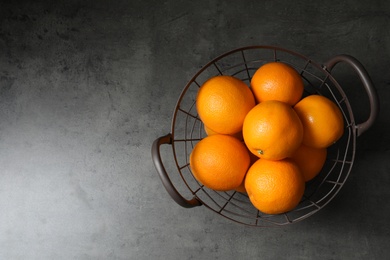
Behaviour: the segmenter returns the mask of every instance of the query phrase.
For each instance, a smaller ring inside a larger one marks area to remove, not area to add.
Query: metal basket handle
[[[362,134],[372,126],[379,113],[379,101],[377,93],[371,80],[367,72],[361,63],[355,58],[349,55],[342,54],[333,57],[327,61],[324,65],[328,72],[331,72],[335,65],[340,62],[344,62],[351,66],[357,73],[367,93],[370,104],[370,114],[368,118],[365,122],[356,125],[357,136],[360,136]]]
[[[177,203],[181,206],[186,208],[190,208],[203,205],[195,196],[190,200],[185,199],[177,190],[174,186],[169,177],[162,162],[160,152],[160,146],[163,144],[172,144],[172,138],[171,134],[167,134],[169,135],[162,136],[157,139],[153,142],[152,149],[152,158],[157,171],[162,182],[165,188],[172,198]]]

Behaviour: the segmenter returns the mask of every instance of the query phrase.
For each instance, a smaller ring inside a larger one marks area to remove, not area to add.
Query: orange
[[[273,161],[264,159],[260,159],[253,164],[248,171],[245,180],[245,187],[249,198],[252,204],[260,211],[267,214],[280,214],[292,210],[298,205],[302,198],[305,188],[305,182],[298,166],[290,159],[285,159],[277,161]]]
[[[211,78],[204,83],[199,89],[196,100],[196,107],[200,118],[205,125],[215,132],[222,134],[235,134],[241,131],[244,119],[246,115],[255,105],[255,99],[249,87],[242,81],[232,76],[220,75]]]
[[[294,109],[298,115],[303,125],[304,130],[303,143],[308,146],[318,148],[324,148],[328,147],[338,140],[344,134],[344,125],[343,116],[340,110],[336,105],[336,104],[326,97],[318,95],[311,95],[304,98],[294,106]]]
[[[303,136],[303,128],[299,118],[291,106],[283,102],[271,100],[272,101],[265,101],[255,106],[247,115],[244,121],[243,128],[243,135],[245,143],[251,152],[260,158],[272,160],[279,160],[291,156],[293,153],[301,144]]]
[[[263,65],[256,71],[251,80],[251,88],[257,101],[261,102],[269,100],[278,100],[287,103],[292,106],[296,104],[301,99],[304,88],[303,80],[297,71],[289,65],[281,62],[271,62]]]
[[[206,133],[209,137],[211,135],[220,134],[216,132],[211,129],[205,125],[204,124],[204,129]],[[238,131],[240,132],[233,134],[229,134],[232,136],[240,140],[243,140],[242,131]]]
[[[303,144],[294,152],[294,154],[290,158],[297,164],[301,171],[306,182],[313,179],[321,170],[326,160],[327,154],[327,148],[315,148],[309,147]]]
[[[193,174],[196,179],[205,186],[211,189],[221,191],[225,191],[234,189],[240,185],[244,179],[247,169],[249,168],[250,160],[249,152],[243,143],[234,137],[227,135],[216,134],[216,135],[207,136],[196,144],[190,155],[190,167]]]

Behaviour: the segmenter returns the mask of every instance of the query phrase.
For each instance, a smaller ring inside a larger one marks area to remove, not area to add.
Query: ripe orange
[[[303,125],[304,130],[303,143],[308,146],[318,148],[324,148],[328,147],[338,140],[344,134],[344,125],[343,116],[340,110],[336,105],[336,104],[326,97],[318,95],[311,95],[304,98],[294,106],[294,109],[298,115]]]
[[[256,71],[251,80],[251,88],[257,101],[261,102],[269,100],[278,100],[287,103],[292,106],[296,104],[301,99],[304,88],[303,80],[296,70],[291,66],[281,62],[271,62],[263,65]]]
[[[315,148],[309,147],[303,144],[294,152],[294,154],[290,158],[297,164],[301,171],[306,182],[313,179],[321,170],[326,160],[327,154],[327,148]]]
[[[251,152],[260,158],[272,160],[279,160],[291,156],[294,152],[301,144],[303,136],[303,128],[300,119],[292,108],[287,104],[283,102],[271,100],[272,101],[265,101],[255,106],[246,116],[243,126],[243,135],[245,143]]]
[[[241,131],[244,119],[246,115],[255,105],[255,99],[249,87],[242,81],[232,76],[221,75],[210,78],[199,89],[196,100],[196,107],[200,118],[205,125],[215,132],[222,134],[234,134]]]
[[[197,180],[208,188],[220,191],[225,191],[234,189],[242,183],[250,163],[250,158],[248,150],[242,142],[232,136],[217,134],[215,135],[207,136],[196,144],[190,155],[190,167],[194,176]]]
[[[290,159],[285,159],[277,161],[273,161],[264,159],[260,159],[253,164],[248,171],[245,180],[245,187],[249,198],[253,205],[259,210],[264,213],[271,214],[280,214],[294,209],[299,203],[304,193],[305,187],[305,182],[298,166]]]

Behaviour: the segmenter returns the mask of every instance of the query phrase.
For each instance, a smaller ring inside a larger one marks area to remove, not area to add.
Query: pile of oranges
[[[252,204],[260,211],[267,214],[280,214],[294,209],[302,199],[306,183],[314,178],[322,169],[327,156],[327,149],[343,135],[344,123],[341,111],[333,101],[321,95],[311,95],[303,97],[304,83],[299,73],[290,65],[280,62],[269,62],[257,69],[252,78],[249,86],[243,81],[233,76],[221,75],[210,78],[200,87],[196,99],[196,107],[200,118],[203,123],[207,136],[196,144],[190,155],[190,168],[195,178],[206,187],[219,191],[235,190],[247,194]]]

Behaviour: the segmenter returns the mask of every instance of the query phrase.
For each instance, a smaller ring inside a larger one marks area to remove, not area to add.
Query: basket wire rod
[[[178,110],[179,111],[183,112],[183,113],[196,119],[198,120],[200,119],[196,116],[183,109],[179,107]]]
[[[313,192],[308,196],[306,197],[310,197],[314,195],[315,194],[317,194],[320,189],[326,181],[328,178],[330,174],[331,173],[332,173],[335,168],[337,164],[337,162],[334,162],[332,165],[332,166],[325,176]],[[340,154],[340,152],[338,149],[337,152],[336,158],[338,158]],[[315,202],[317,203],[320,201]]]
[[[201,120],[200,120],[198,116],[196,116],[194,121],[192,125],[191,132],[190,136],[192,137],[193,136],[197,136],[193,133],[195,133],[197,124],[201,126],[203,125]],[[199,131],[198,132],[200,138],[201,136],[201,129],[202,128],[198,127]],[[186,122],[186,127],[188,123],[188,117],[187,115]],[[193,105],[194,107],[195,103],[195,101]]]
[[[346,101],[346,96],[342,96],[342,98],[341,99],[336,102],[341,105],[343,103]]]
[[[292,223],[294,221],[290,220],[290,218],[289,218],[287,213],[285,213],[283,214],[285,218],[288,223]]]
[[[187,133],[187,129],[189,117],[187,114],[185,128],[185,133]],[[188,143],[185,143],[185,154],[187,155],[188,153],[188,146],[186,144]],[[186,161],[187,165],[189,165],[188,158],[189,156],[186,156]],[[192,145],[194,141],[191,140],[192,141],[190,141]],[[193,128],[192,127],[191,133],[193,132]],[[190,136],[192,140],[192,133]],[[191,109],[193,106],[192,104]],[[196,123],[196,120],[195,121]],[[194,124],[195,126],[195,123]],[[186,138],[187,140],[187,137]]]
[[[314,205],[309,205],[305,207],[297,210],[290,211],[289,213],[291,214],[295,212],[304,211],[302,210],[310,209],[310,211],[297,217],[294,217],[291,222],[296,222],[306,218],[312,215],[321,209],[322,208],[318,205],[315,205],[314,209],[313,206]],[[288,214],[287,212],[286,214]]]
[[[209,196],[212,196],[204,190],[203,190],[206,194],[206,195],[210,197],[210,199],[214,202],[219,209],[213,209],[213,211],[214,211],[226,217],[228,217],[223,212],[229,213],[238,216],[243,217],[248,219],[252,218],[246,215],[242,214],[239,214],[226,209],[227,204],[228,205],[233,205],[231,206],[239,209],[250,215],[252,214],[252,213],[245,209],[241,207],[236,205],[232,200],[233,199],[236,192],[232,195],[227,194],[226,192],[224,193],[230,196],[227,198],[226,198],[219,193],[215,191],[214,192],[227,202],[222,206],[217,203],[214,199]],[[210,208],[212,208],[211,205]]]
[[[223,73],[219,67],[217,66],[216,62],[213,62],[214,67],[216,68],[220,75],[223,75]]]
[[[343,185],[348,176],[351,169],[351,166],[347,171],[345,175],[344,180],[341,182],[340,183],[341,174],[339,174],[335,182],[336,183],[331,183],[329,184],[333,184],[333,186],[329,191],[322,199],[318,200],[318,202],[320,202],[329,196],[330,196],[331,193],[333,193],[331,197],[329,198],[333,198],[338,192]],[[343,159],[340,171],[340,173],[342,173],[344,170],[345,163],[349,148],[351,136],[351,130],[349,127],[349,137],[346,146],[346,152],[344,155],[344,159]],[[331,200],[327,200],[323,206],[325,206]],[[329,183],[327,178],[325,180]],[[336,187],[339,187],[337,190]],[[355,154],[351,155],[354,156],[354,155]]]
[[[307,67],[308,67],[311,62],[311,60],[306,60],[306,62],[302,70],[301,71],[300,75],[302,76],[304,72],[306,72]]]
[[[352,125],[352,124],[354,125],[355,123],[352,115],[350,113],[350,117],[352,121],[353,122],[349,122],[348,117],[346,114],[345,110],[342,108],[341,104],[344,103],[350,111],[351,108],[348,101],[346,96],[344,92],[340,89],[339,92],[341,94],[342,98],[339,102],[336,97],[336,96],[330,86],[326,83],[325,84],[326,86],[333,98],[336,102],[343,115],[344,119],[345,119],[348,126]],[[327,78],[329,78],[329,74],[327,74]]]
[[[313,83],[303,74],[301,75],[304,81],[305,80],[309,85],[307,86],[311,88],[312,89],[307,89],[305,86],[304,90],[305,92],[310,95],[311,94],[315,93],[319,94],[318,87],[313,85]]]
[[[250,211],[248,211],[248,210],[241,206],[236,204],[235,202],[242,203],[242,204],[251,205],[251,203],[247,200],[243,201],[245,200],[238,199],[236,198],[238,193],[237,191],[232,198],[231,203],[234,206],[248,213],[250,213]],[[247,199],[249,198],[247,197],[246,197]],[[228,196],[230,196],[229,194]]]
[[[351,164],[354,162],[347,160],[332,160],[339,163],[344,163]]]
[[[274,59],[274,61],[277,61],[277,53],[276,49],[273,49]]]
[[[245,67],[245,71],[246,70],[249,82],[251,81],[251,78],[247,64],[246,58],[243,50],[241,50],[242,59],[243,59]]]
[[[340,183],[336,183],[338,182],[331,183],[327,181],[325,182],[333,185],[332,186],[330,190],[320,199],[316,202],[318,203],[322,203],[320,202],[324,201],[324,204],[321,206],[324,207],[330,200],[330,199],[334,197],[337,193],[339,189],[335,189],[338,187],[339,188],[343,185]],[[331,197],[328,199],[329,195]],[[327,200],[325,200],[326,198]]]
[[[310,207],[314,206],[318,208],[319,209],[321,208],[317,203],[310,199],[310,197],[304,195],[303,198],[311,204],[309,205],[296,210],[294,211],[298,211],[303,210]]]
[[[243,222],[234,218],[231,216],[221,213],[217,212],[215,209],[210,206],[206,204],[204,206],[209,209],[219,214],[223,217],[225,217],[225,218],[240,224],[245,224],[243,225],[251,226],[266,227],[265,225],[263,226],[251,224],[248,222]],[[252,217],[242,216],[234,212],[228,211],[225,212],[229,213],[234,216],[237,216],[251,220],[254,218]],[[273,223],[274,225],[278,223]]]
[[[235,203],[231,201],[230,204],[230,205],[234,206],[234,208],[241,211],[242,212],[241,214],[235,213],[236,214],[243,217],[249,218],[253,218],[253,211],[249,211],[249,210],[242,207],[241,207]]]
[[[199,183],[197,180],[196,181],[198,182],[199,188],[193,193],[197,194],[200,193],[201,190],[210,200],[210,201],[214,203],[216,207],[220,208],[221,207],[217,201],[211,196],[209,192],[206,191],[204,185]],[[213,208],[210,205],[208,206],[211,208]],[[215,209],[212,210],[216,211]],[[207,204],[209,203],[204,203]],[[204,201],[203,199],[202,201]],[[199,195],[200,197],[200,194]]]
[[[251,212],[242,208],[241,208],[238,206],[234,204],[232,204],[238,208],[233,208],[236,209],[238,211],[240,210],[244,212],[239,213],[229,210],[225,209],[225,212],[228,213],[232,214],[233,215],[238,216],[242,218],[249,219],[253,219],[253,212]],[[217,212],[222,214],[222,210],[220,211]],[[232,205],[231,203],[230,205]]]
[[[246,73],[249,74],[249,70],[252,68],[246,68],[248,69],[244,69],[234,72],[236,73],[231,74],[231,76],[235,76],[239,74],[244,71],[248,72]],[[244,81],[246,80],[250,82],[251,79],[249,75],[248,78],[243,78],[245,77],[239,78]]]
[[[316,208],[315,212],[322,208],[316,203],[306,196],[304,195],[301,201],[302,202],[308,202],[308,205],[305,206],[297,207],[289,212],[284,213],[286,214],[291,214],[315,207]],[[305,218],[311,215],[313,213],[309,212],[307,213],[300,216],[302,217],[295,218],[291,221],[293,222],[297,221],[297,220]],[[312,209],[311,211],[313,211]]]
[[[322,81],[321,79],[321,83],[318,87],[318,89],[322,89],[323,86],[326,85],[326,80],[328,80],[329,76],[327,73],[325,77]],[[329,87],[328,88],[331,92],[331,89]]]
[[[237,193],[238,192],[234,192],[229,199],[231,205],[247,213],[251,214],[251,212],[241,206],[236,204],[235,202],[237,201],[239,203],[245,203],[244,201],[236,199],[235,196]]]
[[[201,138],[192,138],[192,134],[191,135],[190,134],[191,138],[186,137],[185,135],[183,140],[173,138],[172,143],[174,144],[177,142],[184,142],[184,148],[186,156],[188,154],[188,149],[187,142],[197,142],[201,140]],[[193,129],[197,121],[200,121],[197,117],[179,107],[178,110],[179,110],[185,114],[186,114],[186,118],[185,129],[184,128],[185,133],[188,133],[188,122],[190,118],[194,118],[194,125],[191,131],[191,133],[193,132]],[[175,156],[175,161],[183,180],[185,179],[182,171],[185,167],[189,168],[188,155],[185,160],[186,164],[184,166],[180,166],[180,165],[176,157]],[[194,101],[191,106],[189,112],[194,107],[195,103]],[[192,190],[187,182],[185,181],[186,186],[191,190]],[[176,153],[175,150],[175,145],[172,146],[174,153]]]
[[[255,224],[258,225],[259,218],[260,220],[261,218],[260,211],[258,210],[257,209]]]
[[[254,218],[252,214],[252,216],[248,215],[243,215],[232,211],[227,209],[226,208],[224,212],[216,212],[227,218],[232,219],[231,216],[241,217],[239,218],[243,219],[250,220],[250,222],[254,220],[255,220],[255,225],[258,225],[258,219],[261,219],[261,217],[259,218]],[[271,222],[271,223],[273,222],[269,221],[267,222]],[[236,219],[235,221],[237,221]]]
[[[195,83],[198,87],[199,88],[202,86],[195,80],[192,82]]]
[[[342,94],[342,98],[341,101],[338,101],[337,98],[332,90],[329,86],[329,85],[325,83],[325,84],[327,87],[329,91],[333,98],[333,100],[335,100],[339,107],[342,112],[343,112],[344,118],[346,118],[344,111],[341,106],[341,103],[346,101],[346,97],[345,95],[341,93]]]
[[[292,222],[286,222],[279,219],[275,220],[271,220],[276,218],[273,217],[277,216],[279,215],[263,215],[265,216],[260,216],[260,218],[259,219],[264,222],[270,223],[270,224],[279,226],[283,226],[287,224],[289,224]]]
[[[193,191],[194,196],[196,194],[201,190],[202,190],[203,186],[202,184],[201,186]]]
[[[333,184],[337,186],[337,185],[341,185],[340,186],[344,184],[343,182],[339,182],[330,180],[326,180],[326,183]]]
[[[184,165],[179,167],[179,170],[183,170],[185,168],[189,166],[189,163],[187,163]]]
[[[346,122],[348,123],[345,128],[353,128],[354,127],[354,123],[352,122],[348,122],[350,123]]]
[[[349,143],[351,133],[351,129],[349,127],[349,136],[348,141],[346,147],[346,152],[343,158],[344,159],[339,159],[340,157],[340,151],[338,148],[336,158],[332,160],[334,163],[330,170],[329,170],[327,174],[320,184],[319,184],[317,188],[313,193],[315,195],[325,182],[326,183],[332,184],[334,185],[332,189],[321,199],[316,202],[319,203],[330,195],[337,186],[341,187],[342,186],[344,182],[340,182],[341,174],[338,175],[338,177],[336,181],[329,181],[328,176],[329,178],[330,173],[334,170],[337,164],[339,163],[343,164],[341,166],[340,173],[344,172],[344,166],[345,162],[348,162],[348,164],[352,164],[353,163],[346,160],[346,156],[347,156],[350,143],[350,141]],[[346,179],[347,175],[345,178]]]
[[[317,188],[319,188],[325,183],[333,184],[332,188],[320,199],[315,202],[318,203],[319,203],[328,198],[333,192],[335,188],[339,186],[340,187],[339,185],[336,185],[336,183],[339,183],[339,179],[340,177],[333,183],[329,183],[328,180],[328,176],[323,180],[323,181],[319,187]],[[333,167],[332,170],[328,172],[328,175],[333,171]],[[337,162],[335,162],[334,167],[337,165]],[[342,172],[343,167],[339,172],[342,173]]]
[[[342,167],[341,171],[345,170],[344,169],[345,163],[347,161],[347,157],[350,144],[351,136],[351,128],[348,128],[349,139],[348,137],[347,142],[347,144],[346,145],[344,157],[342,163]],[[342,175],[338,175],[338,179],[336,180],[339,180],[341,176]],[[353,156],[352,159],[351,161],[353,161]]]
[[[227,200],[224,205],[220,208],[219,213],[221,213],[229,203],[233,197],[236,192],[234,192]]]
[[[182,179],[183,179],[185,184],[190,191],[191,191],[194,196],[195,194],[192,190],[192,189],[189,184],[185,179],[184,175],[182,171],[185,167],[184,167],[181,169],[179,169],[179,163],[176,157],[175,158],[175,162],[177,169],[178,167],[179,174],[180,174]],[[175,145],[172,145],[172,149],[174,154],[176,154],[176,152]],[[172,140],[173,143],[176,140]],[[187,159],[186,160],[187,162]],[[192,174],[191,175],[192,177]]]
[[[320,210],[320,208],[319,208],[315,210],[311,210],[313,211],[307,213],[307,214],[301,216],[294,219],[291,223],[298,222],[312,215]]]
[[[302,71],[301,75],[302,77],[306,82],[315,92],[316,93],[321,95],[320,89],[321,89],[327,79],[327,77],[324,79],[323,79],[316,75],[312,73],[305,69],[305,70]],[[318,86],[313,84],[312,80],[309,79],[305,74],[306,74],[314,79],[322,83]],[[305,90],[306,92],[306,87]],[[311,64],[313,64],[312,62]]]

